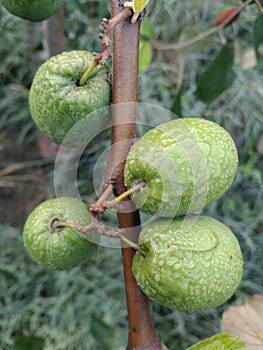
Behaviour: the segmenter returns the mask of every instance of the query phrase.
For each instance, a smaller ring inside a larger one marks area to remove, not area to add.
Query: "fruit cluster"
[[[132,189],[135,184],[143,184],[132,195],[135,205],[142,211],[154,216],[141,232],[139,240],[140,247],[134,257],[132,267],[134,276],[143,292],[152,299],[166,306],[188,312],[205,310],[220,305],[232,296],[239,284],[242,276],[243,260],[237,239],[227,227],[215,219],[199,215],[203,208],[221,197],[229,188],[236,174],[238,163],[237,149],[230,135],[219,124],[200,118],[185,118],[170,121],[150,130],[132,146],[125,163],[124,177],[127,188]],[[85,51],[63,52],[51,58],[40,67],[35,76],[31,88],[29,98],[30,109],[32,117],[41,131],[55,143],[64,144],[65,137],[74,129],[73,137],[68,139],[66,144],[77,145],[83,136],[87,138],[87,133],[93,133],[103,120],[103,113],[99,119],[91,117],[93,112],[110,104],[110,89],[107,71],[104,66],[94,66],[93,54]],[[92,220],[90,213],[82,202],[76,199],[63,197],[46,201],[33,210],[25,224],[23,234],[25,246],[32,258],[44,266],[60,270],[71,268],[78,265],[95,251],[94,246],[99,240],[99,234],[89,232],[88,241],[79,233],[76,225],[89,225]],[[86,124],[77,124],[84,119]]]
[[[136,252],[133,261],[133,273],[139,286],[148,297],[166,306],[187,312],[200,311],[219,306],[232,296],[239,284],[242,276],[243,262],[241,251],[237,240],[233,233],[223,224],[212,218],[197,215],[203,208],[217,199],[225,193],[231,184],[237,171],[238,157],[235,145],[230,135],[216,123],[198,118],[186,118],[174,120],[159,126],[149,131],[138,141],[132,146],[127,159],[125,169],[125,182],[128,187],[132,187],[134,183],[141,181],[145,184],[140,190],[133,193],[133,199],[138,208],[147,213],[155,215],[154,219],[144,227],[140,234],[139,243],[142,249]]]

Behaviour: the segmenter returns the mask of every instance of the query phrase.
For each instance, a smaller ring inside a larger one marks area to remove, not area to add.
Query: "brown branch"
[[[101,25],[104,31],[104,32],[99,34],[99,38],[101,39],[101,44],[103,49],[103,53],[96,53],[94,56],[94,61],[98,63],[99,64],[105,64],[107,60],[111,57],[111,46],[110,48],[111,40],[111,34],[113,30],[116,26],[127,18],[131,16],[132,12],[128,8],[118,13],[113,17],[109,20],[105,18],[102,20]]]
[[[112,184],[114,187],[114,194],[117,196],[125,192],[124,179],[123,175],[125,160],[136,135],[136,122],[138,82],[138,60],[140,27],[140,23],[131,24],[130,19],[126,19],[113,29],[113,68],[112,72],[113,96],[112,121],[112,145],[108,165],[104,177],[105,184]],[[156,333],[152,323],[148,299],[138,287],[132,272],[132,261],[135,251],[133,248],[127,247],[126,243],[122,242],[122,249],[124,276],[126,291],[129,330],[128,339],[127,350],[138,350],[142,349],[147,350],[163,350],[163,346]],[[117,212],[119,227],[121,229],[125,229],[126,237],[137,244],[140,230],[140,216],[133,203],[126,197],[123,202],[126,206],[126,210]],[[119,0],[111,0],[112,17],[116,16],[123,10],[118,4]]]

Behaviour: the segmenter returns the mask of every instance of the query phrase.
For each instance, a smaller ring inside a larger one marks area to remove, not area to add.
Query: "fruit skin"
[[[243,341],[237,337],[229,335],[230,334],[221,333],[201,341],[194,345],[186,349],[187,350],[240,350],[246,350],[246,347]]]
[[[32,259],[42,266],[56,270],[65,270],[70,269],[82,263],[87,258],[96,252],[97,246],[94,242],[99,243],[99,237],[97,233],[93,232],[89,234],[89,240],[84,238],[74,230],[68,227],[59,227],[56,231],[52,230],[51,224],[54,219],[58,219],[61,221],[66,221],[72,224],[77,224],[88,225],[91,220],[91,215],[83,202],[77,199],[68,197],[61,197],[47,200],[38,205],[29,215],[24,226],[23,233],[23,238],[25,247]]]
[[[44,20],[52,16],[56,12],[57,12],[62,5],[63,0],[0,0],[0,4],[8,10],[12,14],[21,18],[36,22]]]
[[[146,186],[139,191],[133,193],[132,197],[137,207],[147,213],[163,217],[174,217],[191,213],[201,210],[224,194],[230,186],[236,174],[238,162],[238,155],[234,142],[228,132],[216,123],[200,118],[184,118],[170,121],[150,130],[132,146],[127,158],[124,175],[125,179],[125,184],[129,189],[137,180],[145,180]]]
[[[80,136],[75,139],[81,138],[81,133],[93,133],[94,124],[100,123],[100,120],[89,120],[88,115],[94,111],[109,105],[110,101],[110,87],[108,81],[107,69],[102,66],[96,67],[84,86],[77,86],[77,82],[85,71],[90,65],[93,59],[93,54],[89,52],[80,50],[74,50],[69,52],[64,52],[52,57],[41,66],[36,73],[30,90],[29,101],[31,116],[42,133],[48,137],[52,142],[61,144],[64,138],[75,124],[79,121],[85,119],[85,126],[81,125]],[[103,119],[103,112],[101,117]]]
[[[195,312],[217,307],[229,299],[237,289],[242,276],[243,266],[242,254],[237,240],[233,233],[224,224],[210,217],[193,215],[185,218],[167,219],[159,218],[146,225],[140,233],[139,243],[145,252],[145,258],[138,252],[133,256],[132,271],[139,286],[148,297],[165,306],[186,312]]]

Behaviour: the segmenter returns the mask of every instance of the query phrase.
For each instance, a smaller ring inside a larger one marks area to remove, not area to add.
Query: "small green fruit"
[[[201,311],[217,307],[229,299],[237,289],[242,276],[243,264],[242,254],[237,240],[233,233],[223,224],[213,218],[198,216],[191,216],[172,220],[161,218],[157,219],[147,224],[141,232],[139,239],[139,243],[145,252],[145,256],[138,251],[133,258],[132,270],[139,286],[148,297],[165,306],[186,312]]]
[[[108,81],[108,76],[107,69],[102,66],[96,67],[84,86],[78,86],[78,83],[83,74],[91,64],[93,60],[93,54],[85,51],[72,51],[62,53],[52,57],[39,68],[35,76],[30,90],[29,101],[31,116],[42,133],[55,143],[61,144],[64,138],[77,123],[85,118],[85,124],[80,126],[80,136],[76,135],[77,143],[85,131],[85,133],[96,134],[97,123],[99,125],[104,117],[103,113],[96,115],[96,120],[90,118],[90,114],[96,110],[109,105],[110,101],[110,87]]]
[[[51,17],[54,13],[58,11],[62,4],[63,0],[0,0],[0,4],[8,10],[9,12],[18,17],[32,21],[41,21]]]
[[[47,200],[38,205],[29,215],[24,226],[23,233],[23,238],[25,247],[32,259],[44,267],[51,268],[55,270],[65,270],[70,269],[80,264],[89,257],[96,251],[97,246],[94,242],[98,243],[99,239],[97,233],[93,232],[89,234],[88,241],[73,229],[68,227],[56,227],[56,222],[67,222],[71,224],[77,224],[88,225],[91,220],[91,215],[83,202],[74,198],[66,197],[60,197]]]
[[[172,217],[189,214],[201,210],[224,194],[231,184],[236,173],[238,162],[237,150],[231,136],[220,126],[216,123],[199,118],[185,118],[170,121],[150,130],[132,146],[127,158],[125,169],[125,184],[129,188],[139,180],[144,180],[147,186],[133,194],[133,199],[137,207],[147,213],[165,217]]]

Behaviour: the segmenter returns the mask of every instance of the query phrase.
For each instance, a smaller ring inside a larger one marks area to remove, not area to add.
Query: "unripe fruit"
[[[137,207],[147,213],[165,217],[173,217],[187,214],[200,210],[220,197],[227,191],[233,180],[236,173],[238,162],[237,150],[231,137],[225,129],[213,122],[199,118],[185,118],[169,121],[149,131],[132,146],[127,158],[124,175],[125,183],[128,189],[141,179],[147,185],[139,191],[133,193],[133,199]]]
[[[0,4],[6,8],[9,12],[18,17],[32,21],[41,21],[51,17],[54,13],[58,11],[62,4],[63,0],[0,0]]]
[[[75,138],[78,146],[79,139],[85,135],[97,135],[97,125],[103,122],[104,114],[96,114],[96,120],[89,115],[94,111],[109,105],[110,101],[110,87],[108,81],[108,73],[106,68],[102,66],[96,67],[84,85],[78,87],[78,83],[84,73],[90,66],[94,58],[92,53],[85,51],[73,51],[62,53],[52,57],[41,66],[36,73],[30,90],[29,101],[31,116],[42,133],[55,143],[61,144],[63,140],[76,123],[85,118],[85,124],[81,125],[79,133]]]
[[[24,226],[23,233],[23,238],[25,247],[33,260],[45,267],[57,270],[65,270],[70,269],[80,264],[89,257],[96,251],[97,246],[94,242],[99,242],[99,237],[97,233],[93,232],[89,234],[88,239],[83,238],[80,234],[70,227],[56,227],[57,222],[67,222],[71,224],[77,224],[88,225],[91,220],[91,215],[83,202],[74,198],[66,197],[60,197],[47,200],[38,205],[29,215]]]
[[[178,218],[172,220],[161,218],[155,220],[146,225],[141,232],[139,238],[139,244],[145,252],[144,257],[138,250],[133,259],[132,270],[139,286],[148,297],[168,307],[187,312],[200,311],[217,307],[229,299],[236,290],[242,277],[243,261],[238,241],[230,229],[220,222],[211,217],[193,216]]]
[[[228,334],[221,333],[201,341],[187,349],[185,350],[245,350],[247,349],[243,341],[237,337]]]

